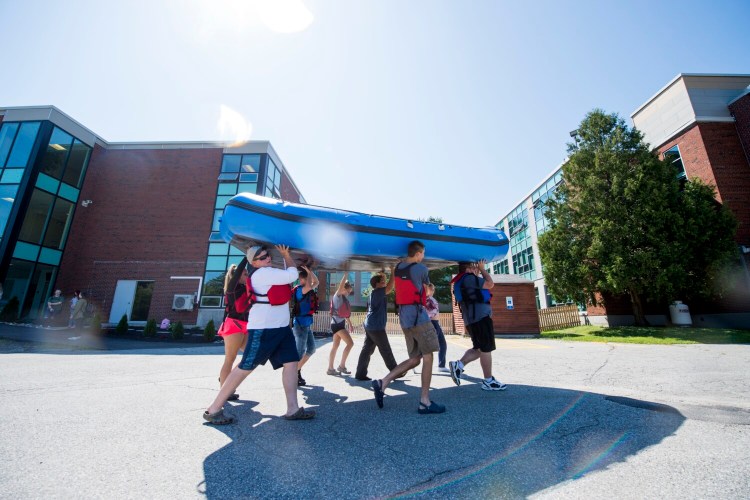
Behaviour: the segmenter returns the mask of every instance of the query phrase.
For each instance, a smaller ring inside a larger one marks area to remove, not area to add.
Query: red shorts
[[[247,334],[247,322],[241,320],[230,318],[226,318],[219,328],[218,335],[222,337],[235,334]]]

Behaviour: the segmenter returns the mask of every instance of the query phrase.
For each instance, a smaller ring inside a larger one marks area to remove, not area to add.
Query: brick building
[[[240,146],[197,142],[109,143],[52,106],[42,107],[0,108],[0,282],[4,290],[2,305],[15,296],[20,302],[19,318],[37,320],[54,288],[60,288],[68,299],[77,288],[97,307],[104,322],[117,322],[124,313],[134,322],[167,317],[189,324],[205,324],[209,318],[221,318],[221,289],[228,264],[241,260],[242,253],[226,244],[218,235],[219,216],[227,200],[238,192],[252,192],[295,202],[306,202],[269,141],[251,141]]]

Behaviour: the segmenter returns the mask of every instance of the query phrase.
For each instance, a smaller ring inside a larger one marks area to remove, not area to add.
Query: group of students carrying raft
[[[483,262],[459,262],[459,274],[451,281],[472,345],[459,360],[446,363],[446,341],[437,319],[438,309],[426,266],[422,264],[425,254],[425,244],[415,240],[408,244],[407,257],[391,268],[390,277],[380,273],[371,277],[372,292],[368,300],[368,311],[364,325],[366,336],[355,374],[356,380],[371,381],[367,374],[370,357],[377,347],[389,371],[383,378],[371,382],[377,407],[383,408],[385,391],[390,383],[422,363],[420,399],[417,410],[419,414],[437,414],[445,412],[445,406],[431,400],[429,392],[432,375],[433,353],[439,352],[439,368],[449,372],[455,384],[459,385],[466,364],[479,359],[483,373],[482,390],[502,391],[507,387],[492,376],[492,353],[496,349],[488,291],[495,286]],[[282,368],[282,380],[287,406],[283,419],[292,420],[314,419],[316,412],[298,405],[297,386],[307,385],[302,375],[302,368],[316,349],[312,331],[313,317],[318,305],[315,290],[319,283],[317,276],[306,266],[296,267],[288,246],[274,245],[284,261],[284,269],[273,267],[269,246],[252,246],[238,265],[230,267],[225,278],[225,318],[218,333],[224,338],[225,358],[219,377],[220,391],[202,417],[213,425],[231,424],[236,420],[223,411],[225,402],[238,399],[237,388],[253,370],[269,361],[274,369]],[[345,364],[352,347],[349,295],[353,288],[344,274],[331,301],[331,329],[333,337],[327,375],[351,374]],[[386,335],[387,295],[394,289],[409,359],[397,364]],[[344,346],[340,363],[334,368],[336,355],[342,341]],[[244,352],[239,363],[232,367],[241,348]],[[293,304],[291,329],[289,306],[290,300]]]

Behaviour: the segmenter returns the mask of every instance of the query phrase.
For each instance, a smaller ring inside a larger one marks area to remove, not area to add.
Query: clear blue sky
[[[0,1],[4,45],[0,66],[0,106],[54,105],[110,142],[232,139],[218,128],[221,106],[232,108],[252,124],[252,139],[270,140],[309,203],[370,213],[410,218],[442,217],[448,223],[482,226],[495,224],[565,158],[569,132],[595,107],[618,113],[629,122],[631,113],[679,73],[750,73],[750,1],[577,1],[274,0],[269,6],[289,4],[291,11],[267,13],[268,3],[241,0],[105,1]]]

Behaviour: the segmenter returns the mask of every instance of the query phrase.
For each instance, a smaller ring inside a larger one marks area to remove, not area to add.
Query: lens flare
[[[278,33],[294,33],[303,31],[309,27],[314,20],[314,16],[300,0],[266,0],[257,2],[257,8],[261,21],[270,29]]]
[[[336,225],[323,222],[317,222],[317,223],[305,225],[301,230],[300,235],[303,241],[303,247],[310,254],[316,257],[322,264],[330,266],[336,266],[348,258],[352,254],[353,240],[352,235],[342,228]]]
[[[230,145],[230,147],[235,147],[243,145],[249,140],[252,133],[252,124],[243,117],[240,113],[229,107],[222,104],[220,107],[220,116],[217,124],[221,139],[234,141]]]

